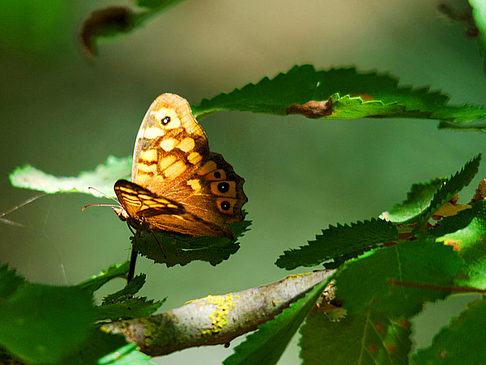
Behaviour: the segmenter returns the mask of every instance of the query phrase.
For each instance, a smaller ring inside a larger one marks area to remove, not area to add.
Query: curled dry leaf
[[[291,104],[286,110],[286,114],[301,114],[309,118],[315,119],[330,115],[332,114],[332,100],[330,97],[328,100],[322,101],[316,101],[312,100],[302,105],[298,104]]]
[[[79,33],[79,40],[82,48],[85,54],[89,59],[96,55],[96,38],[100,36],[126,31],[130,29],[133,25],[133,19],[131,11],[128,7],[118,6],[112,6],[94,11],[84,20]]]

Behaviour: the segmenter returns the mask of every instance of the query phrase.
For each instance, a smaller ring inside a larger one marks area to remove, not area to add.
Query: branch
[[[135,344],[140,347],[141,351],[151,356],[160,356],[191,347],[224,344],[228,343],[236,337],[254,330],[261,324],[270,320],[302,296],[315,285],[334,273],[334,270],[324,270],[305,274],[289,276],[277,282],[238,292],[215,296],[209,296],[188,302],[184,305],[164,313],[153,315],[148,317],[114,322],[103,325],[103,329],[113,333],[123,334],[126,340]]]

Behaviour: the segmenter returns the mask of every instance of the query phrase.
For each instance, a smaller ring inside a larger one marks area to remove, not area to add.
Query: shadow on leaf
[[[151,232],[141,231],[135,243],[134,237],[130,237],[132,244],[136,244],[137,251],[144,256],[153,260],[158,263],[164,263],[169,267],[174,266],[178,264],[182,266],[196,260],[205,261],[214,266],[229,258],[233,254],[237,252],[239,248],[238,238],[244,235],[252,221],[245,220],[232,224],[229,228],[235,238],[234,240],[224,237],[211,237],[207,236],[195,237],[164,232],[154,232],[157,238],[157,240]]]

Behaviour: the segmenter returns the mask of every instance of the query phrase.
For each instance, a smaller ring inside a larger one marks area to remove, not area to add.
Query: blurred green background
[[[318,69],[354,65],[363,71],[376,70],[393,74],[404,84],[440,89],[451,96],[451,103],[485,104],[486,80],[476,41],[465,39],[462,27],[450,23],[436,11],[438,1],[408,0],[367,1],[215,0],[182,2],[135,32],[99,43],[100,56],[90,63],[81,54],[76,32],[89,12],[110,4],[123,5],[129,2],[62,2],[51,0],[2,1],[0,13],[0,62],[2,81],[0,104],[1,133],[0,138],[0,213],[11,208],[37,193],[10,187],[7,176],[16,166],[28,163],[51,174],[68,176],[92,169],[110,154],[121,157],[131,155],[138,127],[148,106],[157,95],[166,91],[182,95],[192,103],[281,72],[296,64],[311,63]],[[339,120],[311,120],[296,116],[282,117],[245,113],[220,113],[202,120],[213,151],[221,153],[246,180],[248,218],[253,220],[252,230],[242,238],[239,252],[216,268],[201,262],[168,269],[140,258],[137,269],[148,275],[142,294],[154,298],[169,297],[162,310],[167,310],[195,298],[245,289],[280,279],[288,274],[272,264],[284,249],[301,245],[330,224],[351,222],[375,216],[405,198],[410,184],[453,173],[477,152],[486,152],[483,133],[437,130],[435,121],[395,119]],[[23,228],[0,223],[0,263],[8,263],[33,282],[74,285],[114,263],[121,263],[129,257],[129,231],[109,208],[92,208],[82,213],[82,205],[104,202],[82,194],[46,196],[4,217],[23,224]],[[471,297],[460,296],[430,307],[416,324],[416,345],[425,346],[434,332],[447,321],[449,311],[458,312]],[[183,351],[157,360],[159,364],[218,363],[233,352],[220,346]],[[299,360],[296,344],[287,350],[279,364],[293,364]],[[465,8],[464,2],[456,1],[453,6]],[[466,191],[473,192],[479,178]],[[106,291],[122,285],[121,279]],[[484,163],[479,177],[486,176]]]

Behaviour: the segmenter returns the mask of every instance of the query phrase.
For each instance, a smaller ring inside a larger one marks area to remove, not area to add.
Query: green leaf
[[[222,93],[210,99],[203,99],[200,104],[192,107],[193,113],[198,119],[213,113],[223,111],[245,111],[283,115],[290,114],[301,114],[313,118],[347,119],[369,117],[399,117],[422,118],[446,120],[450,122],[466,122],[486,117],[486,109],[480,106],[449,106],[447,96],[438,92],[430,92],[427,88],[415,89],[398,85],[397,79],[388,75],[358,72],[353,68],[332,69],[325,71],[316,71],[312,65],[295,66],[286,73],[282,73],[271,79],[265,77],[256,84],[250,84],[226,94]],[[317,102],[307,104],[310,100]]]
[[[129,261],[123,262],[125,263],[110,266],[107,270],[103,270],[100,274],[96,275],[89,279],[78,284],[78,287],[85,289],[89,291],[94,292],[106,283],[111,280],[118,277],[125,277],[128,272],[129,268]]]
[[[333,259],[333,263],[329,264],[325,263],[326,268],[334,267],[348,259],[360,255],[365,251],[376,247],[382,243],[391,241],[398,240],[398,233],[396,227],[391,223],[383,220],[373,219],[369,221],[354,223],[350,225],[338,225],[337,227],[329,226],[329,228],[323,231],[323,235],[317,235],[316,240],[308,242],[308,245],[286,251],[280,256],[276,262],[277,266],[290,270],[300,266],[314,266]]]
[[[140,274],[133,278],[124,288],[119,291],[105,297],[103,300],[102,304],[111,304],[119,302],[122,302],[127,299],[131,298],[141,289],[145,282],[146,276],[145,274]]]
[[[411,347],[410,334],[410,325],[407,320],[395,321],[382,314],[370,311],[354,315],[348,315],[340,321],[330,321],[326,314],[321,312],[312,313],[307,317],[306,322],[300,331],[301,335],[300,344],[301,349],[300,356],[303,360],[304,365],[322,364],[337,365],[359,364],[363,365],[388,364],[392,365],[399,364],[408,364],[408,353]]]
[[[435,212],[443,205],[449,201],[452,197],[470,183],[478,171],[481,158],[481,154],[478,155],[466,163],[464,167],[453,176],[445,181],[443,184],[435,194],[434,197],[427,208],[415,218],[413,219],[417,224],[417,229],[421,229]]]
[[[461,313],[459,317],[452,320],[449,326],[445,327],[434,337],[432,345],[425,349],[420,350],[413,355],[411,363],[416,364],[483,364],[486,357],[486,334],[485,330],[486,326],[486,300],[478,300],[469,304],[467,309]]]
[[[440,221],[436,226],[425,231],[423,234],[426,237],[430,237],[437,238],[456,232],[465,228],[470,225],[473,220],[478,214],[482,215],[481,209],[482,211],[483,202],[479,202],[472,205],[472,209],[467,209],[460,211],[455,215],[447,217],[443,217]],[[468,238],[473,238],[474,235],[477,239],[480,232],[476,232],[473,236],[469,236]],[[444,239],[439,240],[444,242]],[[450,236],[451,239],[454,236]]]
[[[146,297],[138,297],[136,298],[130,298],[126,299],[122,302],[117,302],[110,304],[104,304],[96,307],[96,320],[109,320],[114,321],[116,320],[146,317],[155,312],[165,302],[166,298],[159,301],[147,300]]]
[[[458,216],[442,220],[440,230],[443,226],[446,234],[437,240],[455,248],[460,256],[464,259],[465,263],[463,270],[467,278],[458,281],[459,284],[471,286],[481,289],[486,289],[486,246],[483,241],[486,236],[486,202],[484,200],[473,204],[471,209],[459,212]],[[452,233],[447,232],[457,227],[463,228]],[[468,222],[467,226],[461,227],[465,222]],[[434,233],[435,229],[430,231]]]
[[[96,320],[116,320],[133,318],[146,317],[153,313],[165,302],[166,298],[160,301],[147,300],[146,297],[133,297],[141,288],[144,285],[146,274],[140,274],[132,279],[124,288],[117,292],[107,296],[103,300],[102,305],[96,307]]]
[[[121,348],[123,349],[126,344],[125,336],[119,335],[114,335],[110,333],[107,333],[97,328],[93,328],[85,341],[74,351],[62,359],[59,363],[61,364],[78,365],[99,364],[101,359],[112,354]],[[135,347],[135,345],[129,345]]]
[[[144,7],[153,9],[162,8],[166,10],[170,7],[175,5],[183,1],[184,0],[137,0],[137,6],[142,7]]]
[[[4,298],[5,299],[12,295],[19,287],[25,283],[25,279],[22,277],[16,274],[15,270],[9,269],[7,264],[4,265],[0,265],[0,304]]]
[[[142,365],[153,364],[150,357],[140,352],[134,344],[128,344],[112,353],[107,355],[99,360],[98,363],[100,365]]]
[[[149,232],[141,231],[136,240],[131,236],[132,244],[136,245],[138,252],[158,263],[164,263],[169,267],[176,265],[185,265],[192,261],[199,260],[208,262],[214,266],[227,259],[239,249],[239,245],[236,240],[244,235],[251,223],[250,221],[245,220],[233,224],[228,228],[233,234],[235,238],[234,240],[224,237],[211,237],[207,236],[195,237],[173,234],[166,232],[155,232],[157,239]],[[242,215],[247,216],[244,210]]]
[[[113,197],[115,196],[113,189],[114,184],[117,179],[129,176],[131,164],[131,158],[117,158],[113,156],[109,156],[105,163],[99,165],[92,171],[82,172],[76,177],[58,177],[47,174],[29,165],[18,167],[9,175],[10,183],[15,187],[41,191],[48,193],[68,193],[73,192],[84,193],[99,197],[104,195],[88,187],[94,187],[106,194]]]
[[[475,24],[478,29],[479,33],[478,35],[479,43],[483,57],[483,59],[486,55],[486,5],[484,1],[480,0],[469,0],[469,3],[473,9],[472,13]]]
[[[261,325],[256,332],[249,335],[244,342],[235,347],[233,354],[224,360],[223,364],[227,365],[244,364],[276,364],[291,339],[302,323],[309,312],[313,307],[326,286],[330,278],[329,278],[318,284],[311,290],[304,297],[293,303],[286,309],[272,320]]]
[[[9,298],[0,303],[0,345],[6,348],[10,353],[28,363],[55,363],[75,349],[87,338],[92,327],[94,316],[92,298],[92,294],[78,287],[58,287],[34,284],[25,284],[20,286]]]
[[[396,205],[388,212],[384,212],[381,217],[396,223],[400,223],[408,221],[415,217],[427,209],[433,199],[436,192],[442,186],[446,180],[445,178],[437,178],[427,183],[415,184],[412,185],[410,192],[408,192],[406,200],[401,203]]]
[[[419,284],[429,284],[443,286],[453,286],[455,277],[464,264],[452,247],[436,243],[431,240],[420,239],[415,241],[404,241],[397,245],[374,250],[366,253],[361,257],[346,262],[340,270],[335,274],[336,286],[336,297],[343,302],[343,307],[355,315],[369,309],[377,313],[384,313],[392,318],[409,318],[421,310],[425,302],[430,302],[445,298],[449,293],[448,291],[427,289],[422,287],[409,287],[389,284],[389,279]]]

